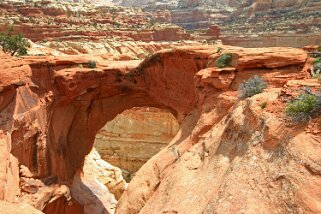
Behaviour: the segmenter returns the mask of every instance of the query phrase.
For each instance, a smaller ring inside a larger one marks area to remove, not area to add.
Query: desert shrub
[[[321,63],[321,57],[320,59],[319,57],[315,59],[312,63],[313,65],[316,64]]]
[[[217,67],[222,68],[229,66],[232,58],[232,55],[229,53],[224,53],[226,54],[222,54],[216,61],[216,63],[215,61]]]
[[[310,93],[304,92],[306,93],[301,93],[299,96],[288,102],[285,111],[288,116],[294,121],[298,122],[303,121],[307,121],[320,109],[321,105],[320,106],[321,100],[321,96],[316,94]]]
[[[88,62],[88,67],[91,68],[96,68],[96,62],[91,60]]]
[[[318,62],[313,65],[314,69],[319,70],[321,70],[321,62]]]
[[[223,48],[219,47],[216,52],[217,53],[221,53],[219,52],[223,51]]]
[[[313,65],[311,69],[311,76],[314,78],[319,78],[320,80],[321,74],[321,60],[320,58],[316,58],[312,63]]]
[[[17,55],[19,56],[28,54],[27,53],[27,48],[31,47],[30,46],[29,42],[24,38],[22,34],[13,35],[13,29],[11,29],[13,28],[9,29],[5,32],[4,33],[0,33],[0,46],[3,52],[4,52],[11,55],[12,56]]]
[[[254,77],[249,79],[245,82],[240,84],[238,92],[241,99],[248,97],[251,97],[262,92],[263,92],[264,89],[267,88],[268,84],[258,76],[255,75]]]
[[[321,51],[321,46],[318,46],[317,50],[320,51]]]
[[[261,103],[261,109],[265,109],[267,106],[267,101],[265,101]]]

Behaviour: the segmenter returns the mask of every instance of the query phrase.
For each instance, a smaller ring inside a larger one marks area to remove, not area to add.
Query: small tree
[[[24,38],[22,34],[13,35],[13,30],[11,29],[13,28],[9,29],[4,33],[0,33],[0,46],[2,50],[6,53],[12,55],[10,56],[19,55],[17,56],[26,55],[27,53],[27,48],[31,47],[30,46],[29,42]]]
[[[226,54],[222,54],[216,61],[216,63],[215,61],[217,67],[222,68],[229,66],[232,58],[232,55],[229,53],[224,53]],[[219,52],[221,51],[219,50],[218,50]]]

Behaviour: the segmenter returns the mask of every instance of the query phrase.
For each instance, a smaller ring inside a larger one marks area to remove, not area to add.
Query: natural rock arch
[[[204,46],[183,48],[158,53],[147,59],[139,65],[133,62],[100,62],[97,69],[78,68],[77,64],[88,63],[86,56],[80,56],[52,58],[35,58],[29,57],[19,61],[8,59],[3,61],[1,70],[4,81],[0,83],[1,136],[0,140],[6,142],[5,149],[1,151],[7,158],[0,170],[12,168],[15,162],[11,160],[10,152],[38,178],[42,179],[46,185],[57,183],[69,185],[77,171],[82,169],[84,157],[88,154],[93,145],[96,132],[107,122],[126,109],[142,106],[150,106],[169,109],[181,123],[181,130],[166,149],[157,154],[139,171],[129,186],[129,190],[121,197],[118,207],[118,213],[137,213],[142,209],[147,213],[152,209],[154,201],[150,199],[159,187],[173,189],[165,185],[170,183],[162,181],[163,176],[174,172],[170,168],[176,162],[194,145],[200,150],[201,155],[205,155],[207,147],[202,147],[201,137],[223,118],[237,101],[235,90],[240,82],[256,74],[261,76],[273,87],[283,87],[290,78],[307,75],[301,71],[308,56],[303,50],[284,48],[248,49],[224,46],[223,53],[230,52],[233,56],[231,67],[218,69],[214,62],[220,54],[217,46]],[[196,168],[203,163],[197,155],[187,152],[189,167]],[[0,190],[0,199],[8,199],[8,189]],[[163,200],[164,204],[157,204],[161,207],[165,205],[167,200]],[[181,209],[190,209],[196,207],[181,207]],[[9,177],[5,173],[1,179]],[[148,178],[143,175],[148,173]],[[148,200],[149,206],[145,206]]]
[[[135,107],[148,106],[168,109],[180,120],[195,107],[196,99],[194,81],[194,77],[197,71],[204,67],[207,59],[185,51],[178,51],[174,53],[170,52],[159,53],[146,60],[139,66],[131,70],[111,69],[100,74],[94,71],[86,73],[73,73],[68,77],[64,75],[58,76],[55,79],[60,94],[55,99],[53,106],[53,112],[50,119],[48,137],[52,146],[50,149],[50,164],[51,174],[57,175],[60,181],[70,181],[76,171],[81,168],[85,155],[87,155],[93,146],[95,136],[99,129],[106,123],[125,110]]]

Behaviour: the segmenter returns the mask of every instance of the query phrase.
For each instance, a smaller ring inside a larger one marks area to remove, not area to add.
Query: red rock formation
[[[210,36],[211,36],[217,39],[218,38],[220,37],[220,30],[219,26],[213,25],[214,26],[210,26],[207,32],[207,35]]]
[[[21,60],[2,57],[0,66],[0,98],[1,138],[11,150],[11,154],[31,171],[27,174],[35,179],[41,179],[44,184],[36,182],[34,186],[39,188],[40,193],[43,188],[53,188],[55,184],[67,184],[70,188],[72,180],[81,183],[81,174],[84,158],[92,148],[97,131],[118,114],[133,107],[147,106],[170,109],[181,124],[181,129],[169,146],[156,155],[140,169],[119,201],[117,213],[208,213],[263,212],[269,212],[269,210],[315,212],[320,211],[318,194],[314,190],[321,184],[318,175],[319,161],[319,134],[303,131],[306,126],[296,127],[286,122],[282,113],[284,106],[281,90],[290,79],[301,79],[308,76],[302,69],[308,56],[303,50],[290,48],[273,48],[249,49],[226,46],[201,46],[199,47],[184,47],[157,53],[138,65],[132,61],[107,62],[96,56],[97,68],[79,68],[77,64],[86,64],[90,58],[86,56],[51,57],[27,57]],[[254,75],[259,75],[269,83],[269,88],[265,93],[243,101],[238,101],[236,93],[239,83]],[[221,53],[228,52],[233,56],[231,68],[217,69],[214,63]],[[10,176],[5,169],[10,166],[9,149],[1,154],[6,164],[1,169],[0,177],[5,179]],[[75,199],[79,193],[84,198],[91,190],[78,192],[79,185],[74,183],[75,189],[71,189],[71,194]],[[68,199],[68,191],[62,185],[56,200],[63,195]],[[261,110],[260,103],[265,100],[269,102],[267,110]],[[8,190],[0,189],[1,196],[8,194]],[[96,199],[95,209],[101,205],[100,200]],[[45,196],[39,196],[38,200],[46,201]],[[15,200],[22,200],[18,192]],[[94,200],[92,194],[87,200]]]

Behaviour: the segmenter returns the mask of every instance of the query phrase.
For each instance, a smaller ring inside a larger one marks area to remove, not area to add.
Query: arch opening
[[[112,120],[106,123],[96,134],[94,146],[99,153],[102,159],[112,165],[121,169],[123,177],[127,182],[129,182],[142,165],[146,162],[163,148],[167,146],[170,141],[175,137],[179,129],[179,123],[169,110],[152,107],[134,107],[134,108],[126,110],[119,114]]]

